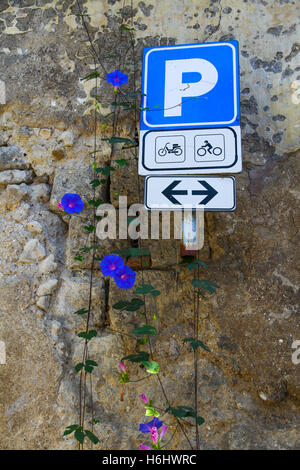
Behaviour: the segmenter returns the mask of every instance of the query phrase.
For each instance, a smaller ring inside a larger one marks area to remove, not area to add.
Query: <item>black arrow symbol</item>
[[[192,195],[204,195],[206,196],[199,204],[205,205],[214,197],[219,193],[211,186],[205,181],[201,180],[198,180],[199,183],[207,189],[205,190],[192,190]]]
[[[181,180],[175,180],[166,188],[162,191],[162,193],[168,200],[174,204],[181,205],[181,203],[176,200],[178,199],[175,199],[174,195],[187,195],[189,191],[185,190],[173,190],[180,182],[181,184]]]

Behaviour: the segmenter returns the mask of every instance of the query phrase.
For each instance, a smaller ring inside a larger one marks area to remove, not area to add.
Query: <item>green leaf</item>
[[[75,365],[75,370],[77,373],[84,367],[84,363],[81,362]]]
[[[140,335],[142,336],[146,335],[157,336],[157,332],[155,328],[151,325],[144,325],[141,327],[139,327],[132,330],[132,333],[136,335]]]
[[[135,29],[133,28],[128,27],[127,25],[122,25],[119,27],[120,31],[135,31]]]
[[[126,165],[126,160],[124,159],[119,159],[114,161],[121,167]]]
[[[200,425],[204,423],[205,422],[204,418],[200,416],[196,416],[196,414],[193,408],[185,406],[180,406],[176,407],[170,407],[165,411],[172,414],[177,418],[192,417],[196,419],[198,424]]]
[[[95,367],[98,366],[98,363],[92,360],[88,360],[90,359],[86,360],[86,365],[90,365]]]
[[[141,361],[141,362],[149,373],[155,374],[159,373],[160,367],[160,366],[157,362],[153,361],[149,362],[150,361]]]
[[[103,205],[104,201],[99,199],[100,200],[92,200],[88,201],[88,204],[96,208],[98,208],[102,203]]]
[[[107,138],[103,138],[100,140],[104,141],[108,141],[111,144],[118,143],[135,144],[136,144],[136,142],[128,138],[119,137],[113,136],[113,137]]]
[[[198,425],[202,425],[205,421],[205,419],[203,417],[199,416],[197,416],[197,421]]]
[[[93,225],[86,225],[82,227],[83,229],[84,230],[88,232],[88,233],[92,233],[95,229],[95,226]]]
[[[128,383],[130,382],[129,377],[126,371],[122,373],[120,379],[120,383],[124,383],[122,384]]]
[[[84,257],[82,255],[78,255],[74,257],[75,262],[76,261],[80,261],[81,263],[84,259]]]
[[[195,413],[194,412],[193,408],[184,406],[179,406],[177,407],[170,407],[165,411],[174,415],[175,417],[180,418],[187,417],[191,416],[191,413]]]
[[[131,93],[127,94],[124,94],[124,96],[127,96],[131,98],[134,98],[142,96],[146,96],[146,94],[142,93]]]
[[[146,344],[148,342],[148,338],[147,337],[143,337],[143,338],[138,339],[137,344],[142,345]]]
[[[148,352],[141,351],[140,352],[126,356],[121,359],[121,361],[127,360],[131,362],[135,362],[140,363],[138,362],[148,361],[150,357]]]
[[[99,443],[99,440],[95,434],[88,430],[84,430],[85,434],[90,440],[93,444],[95,444]]]
[[[96,172],[99,173],[100,173],[104,176],[109,176],[112,171],[113,173],[114,169],[114,168],[110,166],[105,166],[107,167],[102,167],[96,168]]]
[[[83,444],[85,435],[82,430],[77,429],[74,434],[75,439],[81,444]]]
[[[87,81],[101,76],[99,74],[97,71],[94,71],[84,77],[79,80],[83,81]]]
[[[80,252],[81,251],[85,253],[90,251],[88,247],[82,247],[84,248],[80,248]]]
[[[134,298],[130,301],[121,301],[113,305],[113,308],[117,310],[124,311],[124,310],[130,312],[136,311],[140,309],[144,304],[144,303],[145,302],[138,298]]]
[[[131,102],[121,102],[117,103],[113,102],[112,104],[111,102],[111,105],[116,107],[120,106],[121,107],[125,110],[134,109],[135,107],[135,105]]]
[[[80,251],[87,252],[91,251],[92,250],[96,250],[100,248],[100,246],[98,245],[91,245],[90,247],[86,247],[80,248]]]
[[[118,254],[119,254],[128,258],[131,257],[137,257],[150,255],[150,251],[148,250],[141,249],[137,248],[127,248],[129,249],[117,250],[113,251],[113,253]]]
[[[89,310],[87,309],[81,308],[83,309],[80,309],[74,312],[74,314],[81,315],[82,315],[89,312]]]
[[[133,298],[129,303],[126,309],[129,312],[137,311],[138,310],[144,305],[144,301],[138,298]]]
[[[208,291],[209,293],[213,294],[215,293],[217,288],[221,288],[218,285],[212,282],[207,280],[194,279],[191,281],[194,287],[197,288],[199,287],[203,289]]]
[[[198,266],[202,266],[203,267],[208,268],[208,265],[207,265],[203,262],[199,260],[194,260],[194,261],[188,264],[187,267],[190,270],[196,269]]]
[[[160,415],[160,413],[151,406],[147,405],[145,407],[146,411],[145,415],[148,416],[152,416],[159,417]]]
[[[184,265],[191,263],[195,261],[195,257],[191,256],[184,256],[180,262],[178,263]]]
[[[78,363],[75,367],[75,371],[78,372],[84,368],[85,372],[91,373],[93,371],[94,367],[98,366],[98,363],[94,361],[90,360],[86,360],[86,362],[85,364],[81,362],[82,363]]]
[[[84,338],[88,340],[91,340],[92,338],[97,336],[97,331],[95,330],[89,330],[88,332],[82,331],[84,332],[81,332],[76,336]]]
[[[153,290],[151,293],[152,296],[156,297],[160,295],[162,293],[158,290]]]
[[[94,188],[98,187],[101,183],[99,179],[92,179],[94,180],[90,181],[90,185]]]
[[[192,350],[196,350],[199,346],[200,347],[205,350],[209,352],[210,352],[210,350],[204,343],[199,340],[197,340],[194,338],[187,338],[183,339],[183,342],[189,342],[190,346],[191,346]]]
[[[138,287],[137,287],[135,291],[134,290],[134,294],[144,294],[151,293],[154,289],[152,285],[142,285]]]
[[[125,301],[121,301],[117,302],[117,303],[113,305],[113,308],[117,310],[125,310],[125,309],[127,306],[129,302]]]
[[[160,295],[161,293],[160,291],[153,288],[153,286],[149,285],[142,285],[138,287],[137,288],[134,293],[137,294],[141,294],[145,295],[149,293],[150,294],[155,297]]]
[[[201,281],[198,279],[193,279],[191,282],[192,284],[195,288],[200,287],[201,287]]]
[[[72,433],[77,429],[79,428],[79,425],[77,424],[73,424],[75,425],[71,425],[67,426],[64,432],[63,436],[64,436],[68,435]]]

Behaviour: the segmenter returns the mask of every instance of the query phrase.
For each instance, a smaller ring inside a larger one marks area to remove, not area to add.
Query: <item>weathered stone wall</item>
[[[299,27],[296,0],[169,0],[146,2],[126,2],[115,0],[82,0],[92,40],[102,56],[127,53],[128,46],[125,31],[120,39],[121,12],[126,12],[136,31],[137,64],[140,71],[142,46],[238,39],[240,46],[240,72],[244,170],[237,178],[237,211],[233,213],[211,213],[206,215],[205,244],[200,257],[210,265],[207,278],[222,286],[222,290],[200,305],[201,337],[213,353],[202,351],[199,363],[199,411],[206,421],[201,428],[201,447],[208,449],[287,449],[300,447],[299,432],[296,428],[300,397],[299,380],[300,365],[292,364],[292,342],[299,338],[299,217],[296,212],[300,197],[299,180],[299,110],[300,96]],[[93,148],[93,107],[94,81],[79,81],[92,69],[93,63],[89,46],[74,0],[0,0],[0,78],[6,84],[6,104],[0,104],[0,254],[0,340],[6,342],[7,365],[0,365],[0,448],[5,449],[70,449],[76,445],[72,439],[60,437],[65,427],[77,421],[78,384],[72,368],[82,352],[82,341],[74,335],[83,328],[83,320],[74,317],[72,312],[87,305],[90,259],[82,263],[74,262],[74,255],[86,240],[79,218],[62,216],[55,204],[65,192],[77,192],[89,200],[90,154]],[[165,405],[156,379],[126,385],[123,403],[120,399],[118,360],[136,346],[131,340],[123,342],[108,329],[137,326],[141,320],[134,315],[119,314],[109,307],[121,298],[120,291],[105,282],[98,270],[94,282],[94,323],[100,333],[90,344],[91,355],[100,363],[93,377],[96,415],[100,421],[95,430],[100,439],[99,448],[136,448],[141,440],[137,430],[144,413],[137,394],[158,395],[158,404]],[[181,338],[192,333],[193,295],[189,272],[177,266],[179,247],[175,241],[153,241],[144,244],[151,250],[151,267],[143,276],[163,292],[158,301],[162,336],[153,349],[158,362],[163,363],[162,378],[172,405],[193,405],[193,357]],[[130,202],[138,202],[137,163],[130,152],[126,154],[119,149],[113,157],[130,159],[126,167],[113,172],[109,192],[105,187],[102,196],[114,201],[116,192],[129,196]],[[104,78],[98,81],[101,114],[107,114],[112,93]],[[100,138],[107,137],[109,129],[102,134],[99,126],[98,141],[101,146],[98,162],[108,161],[110,149]],[[122,119],[118,132],[125,136],[135,134],[131,120]],[[180,449],[188,448],[185,439],[178,431],[169,447]],[[101,244],[100,256],[130,242]],[[132,77],[131,57],[117,66]],[[114,71],[116,64],[114,58],[106,58],[107,70]],[[194,444],[195,438],[192,427],[186,426]],[[175,430],[175,424],[169,416],[170,431]],[[137,377],[139,369],[132,366],[131,373]]]

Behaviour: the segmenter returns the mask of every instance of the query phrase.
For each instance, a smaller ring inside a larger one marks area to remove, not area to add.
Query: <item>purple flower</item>
[[[152,449],[148,446],[143,444],[140,444],[139,447],[140,450],[150,450]]]
[[[122,85],[127,83],[128,79],[128,75],[124,74],[121,72],[117,70],[113,71],[115,72],[109,73],[107,74],[106,79],[107,77],[107,82],[112,84],[114,86],[115,90]]]
[[[57,206],[58,206],[60,210],[64,211],[64,208],[62,204],[60,203],[62,202],[57,202]]]
[[[120,274],[115,275],[114,279],[118,287],[125,289],[129,289],[133,286],[135,282],[136,274],[129,266],[124,266],[122,273]]]
[[[158,441],[158,434],[157,429],[156,427],[152,427],[151,432],[151,438],[154,444],[157,445]]]
[[[100,263],[101,271],[104,276],[108,276],[115,277],[116,275],[120,275],[123,273],[124,269],[124,263],[123,259],[119,256],[112,254],[105,256]]]
[[[127,372],[126,371],[125,365],[124,362],[121,361],[119,364],[120,367],[123,373]]]
[[[166,431],[168,427],[167,425],[163,425],[162,428],[160,436],[160,440],[161,439],[163,438]]]
[[[139,431],[143,433],[147,433],[151,432],[152,428],[154,427],[157,429],[159,429],[162,425],[164,423],[157,418],[155,416],[154,419],[148,423],[144,424],[140,424]]]
[[[63,208],[66,212],[70,214],[74,213],[78,213],[82,211],[84,206],[84,204],[81,198],[78,194],[74,193],[66,193],[62,198],[61,200],[61,204]]]
[[[145,402],[144,403],[148,404],[149,402],[149,401],[145,395],[146,394],[142,394],[140,395],[141,399]]]

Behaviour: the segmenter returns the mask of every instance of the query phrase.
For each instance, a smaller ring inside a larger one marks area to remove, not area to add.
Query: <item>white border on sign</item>
[[[154,125],[148,123],[146,116],[147,110],[143,111],[143,120],[145,124],[149,127],[153,128],[162,127],[172,127],[187,126],[194,125],[192,126],[200,125],[231,124],[236,120],[237,116],[237,89],[236,62],[236,49],[232,44],[228,43],[214,43],[212,44],[188,45],[169,47],[171,46],[165,47],[154,48],[147,52],[145,56],[144,84],[144,93],[146,94],[143,98],[143,107],[146,108],[147,88],[148,57],[151,52],[158,51],[174,49],[204,47],[229,46],[233,51],[233,63],[234,103],[234,115],[233,119],[229,121],[213,122],[179,123],[165,124],[157,123]]]

